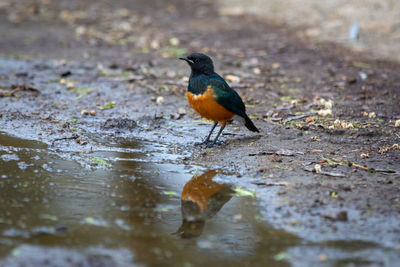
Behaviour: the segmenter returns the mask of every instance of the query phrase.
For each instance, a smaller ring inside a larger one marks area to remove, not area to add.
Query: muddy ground
[[[354,50],[367,52],[369,57],[382,58],[400,61],[399,50],[400,24],[399,22],[400,2],[393,0],[355,0],[351,1],[341,0],[332,0],[328,2],[316,0],[303,0],[300,6],[297,0],[285,0],[287,1],[271,0],[267,1],[261,0],[242,1],[238,0],[219,0],[221,13],[235,15],[248,13],[273,20],[277,23],[288,25],[290,27],[297,27],[296,34],[307,36],[310,41],[318,42],[322,40],[327,41],[331,41],[342,44]]]
[[[296,35],[294,31],[251,16],[225,16],[209,1],[172,1],[168,3],[136,0],[107,2],[75,1],[42,2],[30,5],[28,1],[16,1],[2,7],[0,32],[3,37],[0,43],[0,119],[1,131],[25,139],[39,140],[54,149],[83,152],[95,149],[98,144],[94,136],[100,135],[109,138],[137,138],[166,145],[181,157],[180,163],[199,165],[233,174],[237,177],[228,181],[255,191],[262,204],[264,217],[275,227],[294,233],[307,240],[319,242],[361,240],[375,243],[391,255],[388,261],[382,259],[381,263],[388,264],[398,258],[400,246],[400,130],[395,125],[400,118],[400,64],[387,61],[369,60],[368,54],[354,53],[333,43],[313,43]],[[193,51],[205,52],[214,59],[217,71],[239,92],[247,106],[247,111],[261,133],[253,134],[234,122],[227,127],[222,136],[224,144],[211,148],[197,147],[193,144],[205,137],[212,124],[203,120],[189,108],[185,95],[189,69],[178,57]],[[93,164],[75,156],[81,165]]]

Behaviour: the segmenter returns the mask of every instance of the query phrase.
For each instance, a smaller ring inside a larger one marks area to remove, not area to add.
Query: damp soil
[[[211,1],[172,1],[167,4],[150,1],[116,1],[111,4],[99,1],[62,1],[38,4],[32,9],[29,0],[2,6],[0,33],[6,37],[0,44],[0,178],[0,220],[1,264],[8,266],[47,265],[55,258],[58,266],[76,264],[93,266],[158,265],[199,266],[207,262],[216,266],[226,262],[233,265],[306,266],[378,265],[391,266],[400,260],[400,171],[399,128],[394,125],[400,118],[400,68],[399,63],[369,59],[368,54],[357,54],[332,43],[317,43],[298,37],[294,31],[251,16],[223,16]],[[217,69],[239,93],[245,101],[249,115],[260,130],[259,134],[250,133],[234,121],[228,125],[222,136],[223,144],[210,148],[193,145],[206,136],[212,124],[203,120],[189,108],[185,95],[189,69],[178,57],[191,51],[201,51],[213,57]]]

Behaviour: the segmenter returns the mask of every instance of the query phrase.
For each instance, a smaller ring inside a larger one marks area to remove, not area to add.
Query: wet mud
[[[0,265],[19,266],[30,263],[41,267],[56,258],[56,265],[120,266],[141,265],[201,266],[205,262],[217,266],[226,263],[237,266],[309,266],[376,265],[391,266],[400,260],[400,170],[399,129],[395,124],[400,118],[399,93],[400,83],[399,64],[387,61],[371,60],[365,55],[354,53],[334,44],[316,44],[297,37],[289,30],[249,16],[222,16],[211,2],[173,1],[168,6],[158,6],[151,1],[137,9],[138,1],[121,1],[108,5],[83,0],[81,6],[62,2],[61,6],[41,6],[46,16],[25,16],[18,24],[7,20],[10,10],[19,10],[17,6],[3,10],[0,29],[8,38],[0,44],[0,194]],[[255,135],[235,122],[228,124],[222,136],[223,144],[212,148],[193,146],[206,136],[212,124],[203,120],[191,110],[185,97],[188,68],[176,58],[189,51],[200,51],[210,54],[216,63],[216,68],[240,94],[246,103],[248,113],[261,132]],[[43,37],[43,26],[51,21],[54,31]],[[140,33],[146,40],[128,38],[131,31]]]

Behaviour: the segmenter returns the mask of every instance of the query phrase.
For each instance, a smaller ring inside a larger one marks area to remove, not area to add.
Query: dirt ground
[[[265,216],[270,223],[312,241],[361,240],[374,242],[398,253],[400,248],[400,128],[395,126],[400,117],[400,65],[395,62],[368,59],[369,55],[352,52],[334,43],[312,42],[296,34],[295,30],[274,25],[249,15],[234,16],[222,15],[212,1],[135,1],[56,1],[9,1],[0,7],[0,32],[3,37],[0,43],[0,130],[23,138],[39,140],[48,144],[59,138],[69,138],[71,150],[86,151],[97,145],[90,135],[94,132],[120,137],[133,136],[167,144],[185,157],[182,161],[237,174],[237,179],[233,182],[255,191],[265,208]],[[224,144],[213,148],[199,148],[193,144],[206,136],[212,124],[203,120],[189,108],[185,95],[189,71],[188,66],[176,58],[192,51],[207,53],[214,59],[216,69],[239,92],[247,106],[248,112],[261,134],[253,134],[234,122],[228,125],[222,137]]]
[[[274,0],[253,0],[249,1],[231,0],[221,0],[219,5],[222,13],[231,15],[246,14],[250,14],[265,18],[276,23],[286,25],[297,28],[296,34],[306,36],[311,42],[330,41],[342,44],[354,50],[367,52],[369,58],[385,58],[391,60],[400,60],[400,23],[399,19],[400,13],[400,2],[395,0],[355,0],[351,1],[341,0],[322,1],[316,0],[305,0],[300,3],[295,0],[288,0],[284,1]]]

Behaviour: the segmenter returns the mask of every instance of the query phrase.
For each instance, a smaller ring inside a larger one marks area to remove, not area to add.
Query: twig
[[[367,166],[363,166],[355,163],[350,162],[348,163],[349,167],[354,166],[355,168],[359,168],[365,170],[365,171],[369,171],[370,170]]]
[[[393,173],[391,174],[396,173],[398,173],[394,170],[380,169],[375,169],[375,172],[388,173]]]
[[[315,114],[316,113],[309,113],[305,114],[296,116],[289,117],[287,118],[283,121],[284,123],[289,122],[294,120],[298,120],[303,118],[308,117]]]
[[[287,156],[295,156],[296,154],[300,155],[304,155],[304,152],[288,150],[284,149],[278,149],[280,150],[272,151],[264,151],[256,153],[250,153],[247,155],[251,156],[266,155],[270,155]]]
[[[53,140],[51,146],[54,146],[54,143],[58,141],[69,140],[73,140],[78,138],[80,136],[76,135],[72,135],[74,136],[68,137],[58,138]]]
[[[11,89],[20,90],[24,90],[28,91],[27,90],[39,93],[40,91],[39,89],[28,86],[25,84],[21,84],[23,85],[11,85],[10,87]]]
[[[345,175],[340,173],[330,172],[329,172],[322,171],[318,173],[318,174],[327,175],[325,176],[340,177],[345,177]],[[304,168],[304,170],[310,172],[315,172],[316,174],[315,169],[311,168]]]
[[[40,90],[26,85],[27,84],[24,84],[20,85],[11,85],[10,87],[11,91],[8,92],[3,90],[0,90],[0,97],[4,97],[15,96],[15,93],[19,91],[32,91],[36,93],[40,93]]]
[[[286,186],[290,185],[286,182],[265,182],[259,181],[255,181],[250,183],[257,185],[270,186]]]
[[[350,167],[352,166],[356,168],[358,168],[364,170],[368,172],[372,172],[372,173],[376,172],[387,173],[398,173],[394,170],[380,169],[371,168],[367,168],[369,167],[358,164],[350,162],[348,162],[348,166]]]

